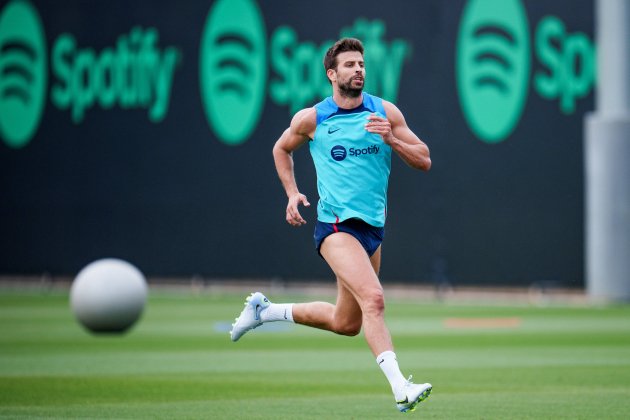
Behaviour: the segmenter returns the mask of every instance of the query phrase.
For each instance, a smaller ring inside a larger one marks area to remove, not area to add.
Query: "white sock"
[[[385,351],[377,356],[376,360],[389,382],[396,399],[403,399],[404,395],[396,395],[400,393],[406,381],[399,368],[395,353],[392,351]]]
[[[294,322],[292,313],[293,303],[285,304],[277,304],[271,303],[269,307],[264,310],[260,313],[261,320],[264,322],[279,321]]]

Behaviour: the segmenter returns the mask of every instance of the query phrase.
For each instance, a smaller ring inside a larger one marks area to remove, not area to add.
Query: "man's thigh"
[[[360,306],[364,298],[375,290],[382,290],[380,283],[375,271],[380,263],[380,248],[371,260],[357,239],[346,233],[340,232],[331,235],[324,240],[321,247],[321,253],[337,277],[338,283],[353,297],[355,302]],[[340,296],[345,300],[341,302],[343,306],[350,298],[344,294]],[[378,265],[374,267],[373,263]]]

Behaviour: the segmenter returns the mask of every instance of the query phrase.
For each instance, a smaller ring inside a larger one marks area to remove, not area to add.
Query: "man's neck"
[[[341,95],[339,91],[335,91],[333,94],[333,99],[337,106],[344,109],[351,109],[359,107],[363,101],[363,94],[361,93],[358,97],[354,98],[342,95]]]

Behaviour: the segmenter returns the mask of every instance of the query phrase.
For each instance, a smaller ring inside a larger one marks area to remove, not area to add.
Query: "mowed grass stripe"
[[[128,381],[112,378],[108,381],[77,381],[67,378],[68,383],[50,383],[49,387],[65,390],[63,394],[52,392],[37,404],[13,402],[8,409],[4,404],[0,411],[1,415],[56,417],[170,418],[177,417],[211,418],[311,418],[316,415],[322,418],[395,418],[392,401],[384,390],[361,385],[361,381],[336,380],[337,384],[330,386],[330,375],[325,382],[318,377],[308,378],[308,383],[297,383],[281,376],[281,384],[267,386],[259,383],[257,388],[249,381],[216,381],[164,378],[150,378]],[[498,386],[487,389],[471,384],[462,389],[440,388],[419,410],[422,417],[435,418],[515,419],[524,418],[596,418],[619,419],[626,418],[628,390],[618,388],[600,388],[596,384],[558,388],[548,384],[531,388],[525,380],[521,385],[507,388]],[[42,397],[28,390],[37,389],[37,384],[25,383],[21,391],[35,399]],[[113,388],[119,389],[118,393],[110,393]],[[65,393],[72,393],[69,400]],[[545,375],[538,378],[544,382]]]
[[[323,370],[341,372],[360,370],[370,370],[374,368],[374,362],[368,350],[339,350],[323,348],[309,351],[281,350],[214,350],[210,348],[204,351],[191,351],[169,352],[147,350],[143,352],[109,352],[64,354],[59,352],[43,355],[36,358],[31,355],[5,355],[0,361],[0,372],[5,376],[80,375],[157,374],[180,373],[227,373],[240,374],[253,371],[262,374],[274,374],[280,372],[310,372]],[[630,368],[630,359],[627,348],[620,346],[590,348],[586,351],[581,348],[527,346],[519,348],[495,349],[480,349],[416,350],[421,345],[417,344],[415,349],[410,346],[398,347],[398,360],[407,371],[422,371],[428,368],[451,369],[574,366],[601,368],[609,367]]]

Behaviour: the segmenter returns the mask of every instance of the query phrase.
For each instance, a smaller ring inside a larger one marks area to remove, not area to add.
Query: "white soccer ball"
[[[119,259],[101,259],[91,263],[81,270],[73,281],[70,293],[70,302],[71,308],[77,319],[82,325],[93,332],[124,332],[138,320],[145,306],[148,290],[144,275],[134,265]]]

